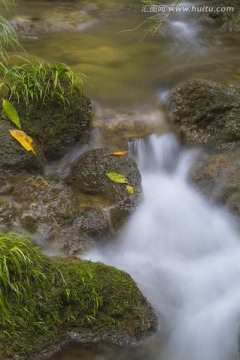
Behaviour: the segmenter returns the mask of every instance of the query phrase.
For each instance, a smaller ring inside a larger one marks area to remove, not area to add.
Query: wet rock
[[[208,199],[215,203],[226,206],[236,216],[240,217],[240,161],[239,157],[240,145],[237,145],[234,149],[226,151],[205,151],[201,153],[196,163],[193,167],[190,174],[190,178],[201,192],[203,192]]]
[[[36,243],[42,246],[48,251],[57,253],[62,252],[69,255],[81,255],[87,251],[93,245],[93,241],[106,240],[112,237],[113,233],[108,215],[103,208],[98,208],[97,206],[87,207],[81,202],[82,200],[71,188],[61,181],[49,179],[39,176],[32,176],[24,174],[14,179],[14,190],[11,195],[11,201],[15,204],[14,211],[17,218],[18,227],[15,231],[27,231],[34,235],[36,239]],[[13,222],[15,219],[10,217],[11,213],[8,214],[8,208],[4,207],[0,208],[0,225],[1,223],[1,210],[2,212],[2,224]]]
[[[0,195],[8,195],[12,192],[13,188],[13,184],[10,176],[7,172],[1,171],[0,172]]]
[[[232,19],[228,21],[227,21],[223,24],[222,29],[223,30],[227,32],[240,32],[240,10],[238,14]]]
[[[22,211],[21,219],[24,220],[24,224],[30,223],[29,230],[32,226],[34,231],[36,219],[37,220],[43,223],[48,222],[55,222],[60,229],[64,225],[72,221],[77,214],[78,208],[78,203],[71,189],[61,182],[49,179],[46,179],[40,176],[32,176],[24,175],[15,180],[14,193],[15,198],[21,205],[21,213]]]
[[[13,204],[9,203],[8,202],[1,199],[1,196],[0,198],[0,222],[1,230],[4,231],[7,229],[8,229],[8,227],[15,218],[15,214],[16,212],[14,207]]]
[[[14,173],[19,173],[24,171],[31,172],[35,172],[42,173],[44,165],[46,161],[44,156],[40,147],[36,145],[35,148],[37,155],[36,156],[30,151],[25,150],[16,139],[15,139],[10,135],[9,130],[14,128],[14,126],[11,122],[0,117],[0,170],[10,170]],[[11,185],[6,182],[2,180],[4,184],[1,191],[5,192],[11,190]]]
[[[58,248],[64,252],[65,254],[72,255],[81,255],[86,253],[93,245],[93,240],[85,233],[80,233],[74,224],[72,227],[65,229],[58,234],[58,240],[57,242],[59,246]]]
[[[10,23],[17,33],[26,36],[34,36],[49,33],[63,31],[83,30],[97,22],[97,19],[90,16],[84,11],[69,11],[67,18],[65,12],[61,13],[56,11],[52,17],[51,12],[45,17],[32,17],[22,16],[15,17],[10,20]]]
[[[69,98],[69,105],[64,106],[62,102],[58,100],[47,101],[41,106],[35,103],[32,103],[26,107],[25,103],[21,102],[20,104],[15,103],[15,106],[20,116],[23,129],[42,149],[47,159],[51,160],[61,158],[76,142],[80,142],[83,146],[89,139],[90,122],[92,115],[92,106],[90,100],[83,94],[79,90],[75,89]]]
[[[72,224],[79,211],[79,205],[75,195],[70,188],[63,183],[59,181],[44,178],[40,176],[32,176],[24,175],[16,179],[13,193],[14,199],[17,204],[17,214],[20,225],[29,232],[35,235],[37,243],[44,246],[47,250],[62,251],[67,250],[62,240],[68,233],[68,238],[77,234],[72,234]],[[83,248],[81,244],[82,237],[78,236],[78,244],[79,248]]]
[[[98,241],[102,239],[109,239],[113,235],[110,223],[108,214],[103,209],[99,208],[87,208],[86,210],[81,212],[79,216],[74,220],[73,225],[78,231],[79,233],[83,233],[90,237],[93,240]]]
[[[231,0],[231,3],[227,0],[208,0],[203,4],[212,7],[216,8],[214,9],[220,8],[224,8],[227,10],[217,12],[218,11],[210,12],[209,11],[208,16],[212,18],[220,25],[222,30],[228,32],[240,32],[240,5],[238,0]]]
[[[240,91],[239,89],[219,84],[212,81],[200,80],[190,80],[180,84],[171,91],[169,103],[170,117],[170,121],[180,127],[180,131],[183,133],[184,139],[187,144],[203,144],[214,147],[221,148],[228,148],[240,140]]]
[[[137,166],[134,160],[127,155],[119,156],[113,156],[110,149],[97,149],[95,150],[90,150],[83,154],[71,164],[69,175],[65,179],[66,182],[71,184],[79,191],[94,194],[101,195],[107,199],[111,204],[109,210],[111,222],[115,230],[119,228],[128,218],[139,202],[141,197],[141,177]],[[110,172],[120,173],[128,179],[129,183],[134,189],[134,193],[132,196],[126,188],[125,184],[119,184],[109,179],[105,174]]]
[[[142,112],[119,109],[97,109],[93,121],[94,128],[97,133],[96,139],[101,146],[110,146],[115,149],[121,149],[121,147],[127,147],[127,142],[133,139],[146,137],[154,133],[163,133],[167,131],[168,125],[166,122],[164,114],[160,111]]]

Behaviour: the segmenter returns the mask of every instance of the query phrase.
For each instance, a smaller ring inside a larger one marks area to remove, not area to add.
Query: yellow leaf
[[[24,131],[13,129],[14,130],[9,130],[10,134],[28,151],[32,151],[35,156],[36,156],[36,154],[35,152],[32,138],[27,135]]]
[[[133,187],[129,185],[126,185],[126,188],[131,195],[134,195],[135,191]]]
[[[128,152],[128,151],[116,151],[118,152],[114,152],[111,154],[117,156],[121,156],[129,153]]]

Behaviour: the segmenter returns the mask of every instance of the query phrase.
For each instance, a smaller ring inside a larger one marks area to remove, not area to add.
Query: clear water
[[[15,8],[11,8],[8,13],[0,6],[1,13],[9,18],[18,17],[33,21],[46,20],[52,24],[52,31],[39,33],[33,31],[20,35],[20,39],[29,54],[50,62],[64,62],[71,66],[75,71],[85,73],[88,78],[87,92],[100,106],[132,108],[141,110],[145,107],[156,108],[161,100],[162,94],[180,81],[194,77],[198,77],[227,82],[239,86],[240,67],[239,62],[239,46],[240,34],[227,35],[216,30],[211,22],[204,22],[200,14],[193,14],[187,15],[179,14],[172,17],[160,30],[156,36],[146,36],[142,28],[132,32],[121,31],[134,28],[149,15],[141,12],[142,7],[139,0],[111,0],[104,0],[46,1],[38,1],[33,3],[28,0],[19,0]],[[54,27],[57,23],[62,25],[63,29]]]

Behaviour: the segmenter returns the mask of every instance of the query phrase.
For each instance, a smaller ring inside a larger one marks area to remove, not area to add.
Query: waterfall
[[[129,144],[130,151],[136,159],[141,170],[144,199],[142,203],[132,216],[115,243],[92,250],[88,257],[94,261],[101,261],[129,272],[138,284],[141,290],[153,305],[159,320],[159,338],[164,337],[165,344],[160,346],[160,340],[154,360],[238,360],[238,334],[240,319],[240,237],[227,210],[210,204],[188,183],[187,176],[190,165],[194,160],[195,152],[182,150],[174,134],[170,133],[161,136],[153,135],[145,140],[137,140]],[[145,355],[136,358],[147,360],[151,358]]]

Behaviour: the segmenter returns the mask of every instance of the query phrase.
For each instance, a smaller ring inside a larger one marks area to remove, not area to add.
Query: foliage
[[[2,59],[1,63],[5,62],[8,57],[8,52],[7,52],[11,47],[11,49],[22,48],[20,44],[17,39],[16,32],[8,21],[0,15],[0,56]],[[14,4],[14,0],[3,0],[3,3],[6,9],[8,9],[9,5]]]
[[[125,185],[128,192],[132,195],[134,195],[135,192],[133,187],[130,185],[129,184],[129,180],[123,175],[119,173],[114,172],[105,173],[107,174],[105,175],[111,180],[114,182]],[[119,155],[118,151],[117,154],[118,155]],[[126,153],[125,151],[124,153]]]
[[[16,355],[31,358],[31,353],[36,352],[49,344],[58,337],[62,327],[76,326],[83,333],[93,326],[106,327],[122,329],[128,328],[133,334],[143,328],[145,319],[142,312],[142,299],[139,291],[129,275],[117,269],[98,263],[93,263],[89,261],[82,261],[76,258],[51,258],[42,254],[39,248],[32,247],[28,236],[11,233],[7,234],[0,233],[0,356],[3,352],[7,358]]]
[[[173,13],[170,11],[168,11],[164,13],[160,12],[156,13],[153,15],[149,16],[143,21],[134,28],[126,31],[133,31],[138,29],[146,25],[147,25],[145,32],[148,33],[155,34],[164,23],[171,15]],[[141,2],[144,8],[145,5],[150,7],[155,5],[164,6],[164,4],[154,0],[141,0]],[[169,6],[173,7],[178,5],[179,4],[181,0],[174,0],[174,2],[170,5]]]
[[[23,147],[28,151],[32,151],[32,152],[36,157],[36,153],[34,147],[32,138],[25,133],[24,131],[14,129],[9,131],[12,137],[16,139],[22,146]]]
[[[106,173],[106,176],[111,180],[117,183],[125,184],[129,184],[129,182],[127,178],[123,175],[119,173],[111,172],[110,173]]]
[[[32,151],[35,156],[36,156],[36,152],[35,152],[32,138],[27,135],[24,131],[14,129],[9,131],[12,137],[16,139],[27,151]],[[18,113],[14,106],[8,101],[4,99],[3,100],[3,110],[6,116],[20,129],[21,129],[21,123],[19,118]]]
[[[112,153],[112,155],[119,156],[125,155],[129,153],[128,152],[127,150],[123,151],[117,151]]]
[[[5,114],[8,118],[10,120],[20,129],[21,129],[21,124],[18,113],[17,112],[15,108],[10,102],[5,99],[4,98],[2,103],[3,107],[3,110]]]
[[[20,65],[12,65],[12,66],[0,64],[0,70],[3,74],[4,80],[3,84],[7,87],[8,91],[7,99],[10,100],[15,97],[18,102],[24,101],[27,107],[32,102],[39,104],[40,108],[46,101],[60,101],[64,106],[69,105],[69,99],[76,88],[82,91],[84,74],[75,74],[67,65],[60,63],[53,65],[39,61],[30,61],[23,59],[24,63]]]

